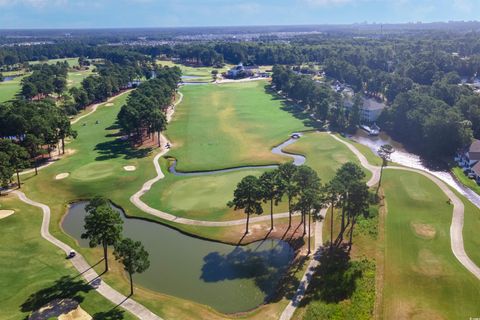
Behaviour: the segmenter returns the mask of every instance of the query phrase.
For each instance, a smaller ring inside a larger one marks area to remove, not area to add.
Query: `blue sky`
[[[480,20],[480,0],[259,0],[255,1],[251,0],[0,0],[0,28],[55,28],[136,27],[214,26],[231,25],[277,25],[300,24],[331,24],[365,22],[424,22],[458,20]]]

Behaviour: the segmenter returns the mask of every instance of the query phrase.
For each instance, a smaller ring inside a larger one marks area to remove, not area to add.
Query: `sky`
[[[98,28],[121,27],[169,27],[194,26],[279,25],[369,23],[434,22],[439,21],[480,20],[480,0],[255,0],[87,0],[0,0],[0,28]]]

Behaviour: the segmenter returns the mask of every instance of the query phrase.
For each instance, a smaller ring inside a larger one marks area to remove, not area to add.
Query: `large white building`
[[[380,102],[373,98],[362,97],[363,101],[363,104],[360,108],[360,120],[364,123],[371,123],[376,121],[382,112],[387,106],[382,102]],[[344,99],[344,104],[345,108],[350,109],[353,105],[354,93],[351,88],[345,87],[341,92]]]

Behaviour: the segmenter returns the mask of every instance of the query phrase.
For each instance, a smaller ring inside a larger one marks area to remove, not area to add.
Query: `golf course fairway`
[[[452,216],[452,208],[443,192],[430,180],[419,174],[394,170],[385,170],[383,185],[387,202],[388,211],[385,222],[385,255],[384,310],[383,314],[385,318],[410,318],[414,316],[420,319],[435,318],[462,319],[480,313],[480,305],[476,302],[480,292],[480,282],[460,264],[451,251],[449,230]]]

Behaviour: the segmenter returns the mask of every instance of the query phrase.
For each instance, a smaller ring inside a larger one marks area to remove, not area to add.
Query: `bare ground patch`
[[[424,306],[419,306],[412,302],[399,298],[394,301],[393,305],[386,316],[387,319],[406,320],[421,320],[425,319],[434,320],[441,320],[446,319],[437,312],[433,310],[429,309]]]
[[[435,237],[436,233],[436,228],[431,225],[427,224],[415,223],[410,223],[411,227],[417,236],[418,236],[424,239],[432,239]]]
[[[421,249],[418,254],[417,262],[412,268],[415,272],[423,274],[429,277],[438,277],[447,275],[449,273],[445,266],[444,262],[440,260],[437,256],[427,249]]]

